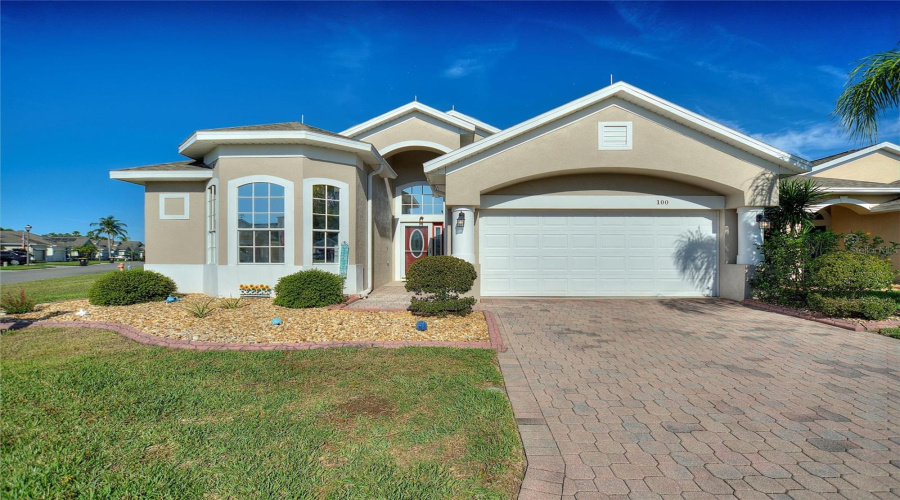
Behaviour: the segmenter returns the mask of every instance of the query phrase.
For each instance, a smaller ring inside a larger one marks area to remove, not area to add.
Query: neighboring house
[[[296,122],[195,131],[180,145],[179,152],[190,160],[112,171],[110,177],[144,186],[147,268],[173,277],[182,291],[224,296],[237,294],[240,283],[274,284],[281,276],[311,267],[341,273],[342,243],[347,243],[346,293],[362,293],[403,277],[410,264],[427,255],[447,253],[474,263],[479,275],[475,291],[482,296],[720,296],[739,300],[747,296],[747,272],[759,261],[760,219],[764,209],[777,203],[777,179],[810,171],[810,163],[625,83],[617,83],[502,131],[457,111],[442,112],[415,101],[337,134]]]
[[[45,236],[42,238],[53,245],[54,261],[64,261],[78,258],[78,253],[75,249],[83,246],[92,241],[88,238],[83,236],[74,237],[76,236]]]
[[[797,177],[802,178],[812,178],[832,196],[813,208],[817,211],[816,226],[845,234],[860,230],[879,236],[888,241],[900,242],[900,146],[886,142],[872,146],[853,150],[812,161],[812,171]],[[900,271],[900,259],[893,258],[893,268]]]
[[[28,251],[32,261],[54,261],[65,260],[65,255],[53,246],[52,243],[43,238],[42,236],[31,233],[27,235],[28,245]],[[9,230],[7,231],[0,231],[0,249],[4,250],[13,249],[21,249],[25,247],[25,238],[23,238],[24,231],[17,231]]]

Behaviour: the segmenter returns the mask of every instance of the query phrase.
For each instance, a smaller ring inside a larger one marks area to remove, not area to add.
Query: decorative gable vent
[[[599,122],[599,150],[632,150],[632,122]]]

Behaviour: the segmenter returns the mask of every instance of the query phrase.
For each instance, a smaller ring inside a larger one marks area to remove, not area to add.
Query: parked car
[[[24,264],[26,261],[26,252],[19,250],[3,250],[0,254],[0,262],[5,263],[9,265],[15,265]]]

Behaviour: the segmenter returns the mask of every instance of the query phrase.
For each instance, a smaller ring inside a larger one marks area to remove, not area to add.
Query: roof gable
[[[466,165],[467,160],[484,156],[488,151],[516,138],[604,101],[616,97],[691,128],[746,152],[797,173],[807,172],[810,164],[804,159],[780,150],[772,146],[667,101],[624,82],[619,82],[506,129],[496,134],[425,163],[425,173],[452,166],[460,168]]]
[[[884,142],[867,147],[850,150],[817,160],[812,162],[813,167],[811,172],[806,175],[818,175],[825,171],[848,163],[868,155],[878,152],[882,152],[891,153],[895,155],[900,155],[900,146],[890,142]]]
[[[468,121],[450,115],[416,101],[415,101],[402,106],[355,126],[341,132],[341,135],[349,137],[357,137],[369,131],[383,126],[389,123],[400,120],[408,115],[417,113],[417,112],[456,128],[467,133],[475,133],[477,127]]]

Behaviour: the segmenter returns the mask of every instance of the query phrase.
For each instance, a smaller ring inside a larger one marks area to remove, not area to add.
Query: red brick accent
[[[742,303],[744,306],[756,309],[768,311],[830,325],[854,331],[877,331],[883,328],[891,328],[900,326],[900,321],[894,320],[862,323],[846,319],[832,318],[801,310],[770,304],[754,299],[745,299]]]

